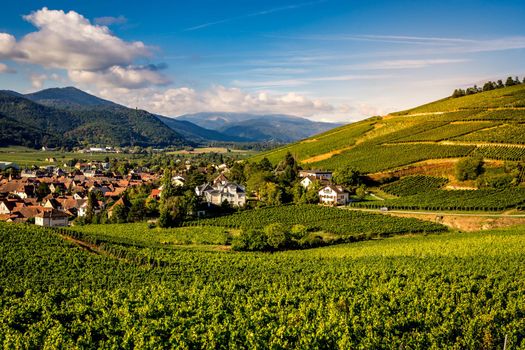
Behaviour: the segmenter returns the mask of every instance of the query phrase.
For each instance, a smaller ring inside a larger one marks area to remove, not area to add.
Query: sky
[[[464,1],[368,0],[289,0],[269,1],[242,0],[100,1],[47,1],[25,0],[4,2],[0,15],[0,88],[26,93],[52,87],[73,86],[122,104],[169,116],[208,111],[219,112],[281,113],[325,121],[349,122],[408,108],[448,96],[453,90],[509,76],[525,77],[525,4],[522,0]]]

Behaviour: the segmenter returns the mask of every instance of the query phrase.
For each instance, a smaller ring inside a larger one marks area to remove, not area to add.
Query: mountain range
[[[165,147],[170,146],[193,146],[215,142],[288,142],[297,140],[338,125],[327,123],[318,123],[294,116],[273,116],[245,114],[217,113],[203,113],[172,118],[158,115],[142,110],[129,108],[95,96],[73,87],[47,89],[33,93],[25,94],[7,90],[0,91],[0,146],[21,145],[30,147],[53,146],[65,146],[70,147],[82,145],[143,146]],[[205,121],[216,117],[224,121],[219,126]]]

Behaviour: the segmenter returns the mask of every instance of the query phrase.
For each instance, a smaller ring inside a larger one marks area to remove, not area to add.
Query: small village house
[[[343,205],[349,203],[349,192],[340,186],[331,185],[327,185],[318,191],[319,199],[321,204],[334,205]]]
[[[45,208],[44,210],[35,216],[35,224],[41,226],[47,227],[51,227],[68,226],[69,223],[67,214],[60,210],[49,208]]]

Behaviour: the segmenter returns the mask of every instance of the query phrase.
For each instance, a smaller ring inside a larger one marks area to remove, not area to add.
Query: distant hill
[[[29,94],[23,95],[26,98],[43,105],[54,107],[86,107],[102,106],[111,107],[116,107],[118,105],[110,101],[105,100],[85,92],[74,87],[67,87],[63,88],[52,88]]]
[[[175,119],[138,111],[95,96],[73,87],[68,87],[64,88],[52,88],[25,95],[17,94],[21,97],[24,97],[40,104],[60,109],[64,109],[75,114],[84,116],[88,118],[100,119],[101,114],[105,116],[105,119],[114,118],[121,121],[123,115],[129,115],[134,125],[139,121],[133,117],[137,116],[148,119],[153,123],[157,125],[157,129],[166,132],[164,125],[181,136],[186,139],[188,144],[201,143],[207,143],[211,141],[224,142],[246,142],[253,141],[243,138],[230,135],[226,135],[216,131],[206,129],[187,121],[175,120]],[[85,134],[98,134],[98,122],[91,122],[78,130],[74,130],[70,135],[77,139],[81,138]],[[121,135],[126,127],[126,123],[116,125],[110,128]],[[101,134],[97,136],[101,143],[107,142],[111,139],[111,135],[105,134]],[[145,142],[139,135],[134,135],[133,140],[140,142]],[[162,126],[152,118],[158,118],[163,124]],[[159,142],[163,144],[162,140],[158,139],[152,142]],[[103,120],[102,123],[107,126],[107,120]]]
[[[204,128],[185,120],[181,120],[157,115],[160,120],[169,127],[179,133],[187,139],[196,142],[207,142],[211,141],[224,142],[251,142],[253,140],[232,135],[228,135],[217,131]]]
[[[341,124],[317,122],[295,116],[270,114],[268,115],[241,113],[213,112],[203,112],[205,113],[189,114],[177,117],[176,119],[188,121],[204,128],[214,130],[231,137],[238,137],[255,141],[263,142],[270,141],[288,143],[331,129]]]
[[[252,159],[257,161],[267,156],[274,164],[282,159],[287,152],[291,152],[306,168],[336,169],[345,166],[351,166],[365,173],[372,173],[418,167],[430,168],[436,166],[444,159],[452,160],[469,156],[477,156],[489,160],[502,160],[519,161],[525,159],[525,84],[522,84],[458,98],[447,98],[408,110],[381,117],[375,117],[334,129],[303,140],[256,156]]]
[[[26,95],[7,90],[0,91],[0,124],[3,128],[1,141],[3,145],[22,145],[34,147],[47,146],[77,146],[82,144],[97,145],[130,146],[134,145],[159,147],[207,144],[211,142],[269,142],[288,143],[333,128],[338,124],[314,122],[303,118],[284,115],[263,115],[239,113],[201,113],[173,118],[169,118],[153,114],[146,111],[129,108],[87,93],[74,87],[47,89]]]
[[[168,127],[152,114],[144,111],[125,108],[100,99],[97,106],[95,98],[87,98],[82,91],[74,89],[50,89],[56,91],[66,91],[66,94],[52,95],[50,90],[28,96],[37,99],[43,95],[50,106],[35,102],[24,96],[9,91],[0,92],[0,113],[3,117],[0,121],[3,134],[12,134],[12,138],[3,139],[4,144],[15,145],[29,145],[34,147],[47,146],[72,146],[86,143],[119,146],[163,146],[192,144],[180,135]],[[80,101],[84,101],[88,105],[82,105]]]

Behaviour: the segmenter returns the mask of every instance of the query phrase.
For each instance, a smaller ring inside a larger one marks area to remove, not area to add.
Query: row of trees
[[[502,80],[498,80],[497,82],[489,81],[484,84],[482,88],[475,85],[466,89],[455,89],[452,95],[453,98],[457,98],[463,96],[475,94],[480,92],[489,91],[501,88],[508,87],[525,83],[525,77],[522,82],[518,77],[513,78],[509,76],[504,84]]]

